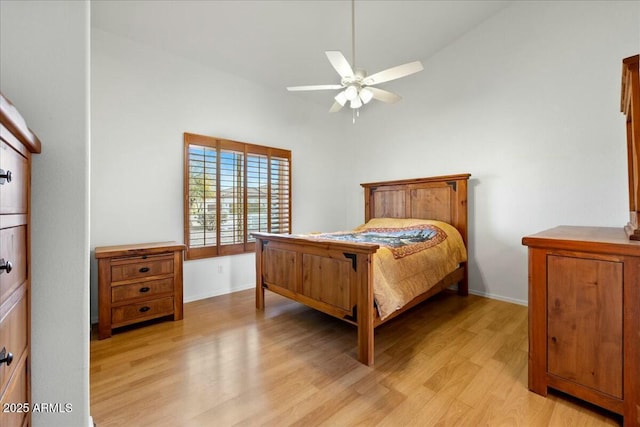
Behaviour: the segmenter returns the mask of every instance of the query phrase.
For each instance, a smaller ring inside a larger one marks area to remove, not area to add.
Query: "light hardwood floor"
[[[268,292],[265,312],[257,312],[254,307],[254,292],[250,290],[185,304],[184,320],[160,322],[115,333],[111,338],[100,341],[91,339],[91,412],[97,427],[122,426],[283,426],[287,425],[366,426],[581,426],[620,425],[619,418],[563,395],[551,394],[546,399],[527,390],[527,308],[476,296],[461,297],[451,293],[439,295],[375,330],[375,367],[367,367],[355,361],[356,331],[352,326]]]

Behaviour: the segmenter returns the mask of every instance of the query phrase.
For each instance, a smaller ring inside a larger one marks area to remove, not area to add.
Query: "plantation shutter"
[[[244,223],[244,153],[235,151],[225,150],[221,150],[220,155],[220,219],[219,223],[220,237],[220,245],[227,245],[240,244],[244,243],[245,232]]]
[[[185,241],[187,245],[186,260],[255,251],[255,239],[250,235],[254,232],[290,233],[291,199],[290,179],[291,173],[291,151],[185,133],[185,202]]]
[[[270,229],[272,233],[289,233],[290,215],[290,184],[289,180],[290,174],[290,163],[288,158],[272,157],[271,159],[270,212]]]
[[[190,144],[188,148],[189,164],[189,178],[188,193],[189,213],[188,220],[189,224],[188,245],[192,247],[199,247],[215,245],[217,241],[216,234],[216,189],[217,151],[213,148]]]
[[[249,235],[248,241],[254,242],[256,240],[249,234],[253,232],[265,232],[269,230],[268,225],[268,162],[268,155],[248,154],[247,157],[247,227]]]

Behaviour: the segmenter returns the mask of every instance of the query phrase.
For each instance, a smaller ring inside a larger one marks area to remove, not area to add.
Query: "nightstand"
[[[175,321],[183,318],[183,252],[186,246],[173,242],[154,243],[101,247],[95,247],[95,256],[98,261],[99,323],[99,339],[111,337],[112,329],[161,317],[172,316]]]

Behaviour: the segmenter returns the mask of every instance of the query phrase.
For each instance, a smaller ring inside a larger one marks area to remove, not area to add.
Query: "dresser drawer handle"
[[[140,274],[141,273],[145,273],[150,271],[150,268],[148,267],[143,267],[139,269]]]
[[[150,288],[148,287],[144,287],[140,288],[139,292],[144,293],[149,292],[150,290]]]
[[[4,272],[3,271],[3,270],[7,272],[5,273],[9,273],[11,272],[13,267],[11,262],[10,261],[6,261],[6,263],[4,259],[0,259],[0,273]]]
[[[0,352],[0,364],[1,366],[4,362],[8,366],[12,363],[13,359],[13,355],[11,352],[7,352],[5,347],[4,346]]]
[[[7,170],[6,173],[4,170],[0,169],[0,185],[3,185],[5,182],[6,180],[6,183],[10,183],[12,180],[12,175],[11,171]]]
[[[139,312],[143,313],[146,312],[150,310],[150,307],[146,306],[144,306],[139,309]]]

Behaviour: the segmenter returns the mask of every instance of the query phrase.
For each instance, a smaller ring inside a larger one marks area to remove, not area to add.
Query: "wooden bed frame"
[[[337,241],[319,241],[298,236],[266,233],[252,233],[256,240],[256,308],[264,310],[264,290],[266,289],[304,304],[357,326],[358,336],[357,358],[360,362],[370,366],[374,364],[374,328],[416,305],[451,285],[458,283],[458,294],[464,296],[468,295],[468,276],[466,262],[462,264],[425,293],[412,300],[404,307],[381,322],[374,305],[372,256],[379,248],[378,244]],[[365,209],[365,222],[378,217],[432,219],[446,222],[458,228],[467,247],[467,184],[470,174],[461,174],[426,178],[360,184],[364,187]]]

